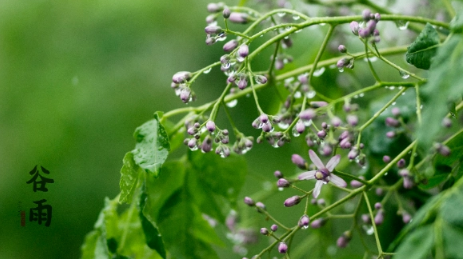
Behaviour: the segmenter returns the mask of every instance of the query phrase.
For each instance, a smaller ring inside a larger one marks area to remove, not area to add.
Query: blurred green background
[[[135,128],[151,118],[153,113],[158,110],[166,111],[183,105],[170,88],[171,77],[176,71],[189,69],[194,70],[213,62],[218,57],[206,48],[204,31],[207,1],[98,0],[66,1],[41,0],[37,1],[14,0],[2,0],[0,5],[0,158],[2,167],[0,177],[0,258],[78,258],[85,234],[91,230],[103,205],[104,196],[113,197],[119,193],[119,172],[124,154],[134,147],[133,132]],[[53,219],[49,228],[26,219],[26,226],[21,228],[19,211],[24,210],[28,218],[30,208],[36,207],[33,201],[47,199],[47,203],[53,207]],[[33,192],[31,185],[25,184],[30,178],[29,173],[35,165],[43,166],[51,172],[49,176],[56,182],[47,185],[49,192]]]
[[[37,1],[3,0],[0,5],[0,158],[2,169],[0,176],[0,258],[78,258],[85,234],[91,231],[103,206],[105,195],[113,199],[119,192],[119,172],[124,154],[136,145],[132,137],[134,129],[151,118],[155,111],[166,111],[185,106],[175,95],[170,85],[172,75],[177,71],[186,70],[194,71],[218,60],[222,53],[222,44],[206,46],[204,32],[207,1],[99,0],[65,1],[41,0]],[[301,138],[279,149],[270,148],[265,144],[256,146],[247,156],[250,174],[241,196],[248,195],[273,186],[273,171],[279,169],[291,174],[297,171],[290,161],[291,153],[299,152],[304,140]],[[313,59],[325,28],[318,27],[297,35],[298,43],[289,52],[296,58],[289,68],[304,64]],[[198,98],[197,105],[216,98],[224,87],[225,77],[216,69],[209,74],[198,78],[193,86]],[[49,228],[26,219],[26,227],[21,227],[20,211],[25,211],[28,218],[30,208],[37,206],[32,202],[47,198],[47,204],[53,206],[53,219]],[[231,112],[238,126],[247,135],[256,135],[260,132],[248,127],[257,115],[252,98],[245,99]],[[31,185],[25,183],[31,178],[28,173],[37,165],[43,166],[51,172],[49,176],[56,182],[47,185],[49,192],[33,192]],[[278,102],[271,102],[277,95],[270,88],[259,93],[262,108],[271,115],[277,111]],[[339,74],[336,69],[327,70],[317,85],[332,94],[339,95],[332,79]],[[280,210],[282,203],[288,194],[281,194],[266,205],[285,218],[293,219],[294,210]],[[268,49],[256,60],[256,70],[266,70],[272,50]],[[219,249],[220,258],[238,258],[229,250]],[[262,218],[256,213],[248,225],[257,222],[253,227],[262,227]],[[339,40],[344,40],[342,34],[329,47],[333,56]],[[224,128],[229,126],[221,115],[217,122]],[[361,78],[361,84],[366,84],[372,78]],[[183,148],[174,155],[182,154]],[[225,1],[234,4],[239,1]]]

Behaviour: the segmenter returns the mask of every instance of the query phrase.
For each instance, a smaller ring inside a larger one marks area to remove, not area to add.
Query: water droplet
[[[308,225],[306,226],[302,226],[302,229],[308,229]]]
[[[294,98],[298,99],[302,97],[300,96],[302,96],[300,91],[296,91],[294,94]]]
[[[406,72],[402,70],[399,70],[399,72],[400,76],[404,79],[408,79],[410,76],[411,75]]]
[[[237,56],[236,60],[241,63],[242,62],[245,60],[245,57]]]
[[[209,68],[203,71],[204,75],[205,74],[211,73],[210,72],[212,69],[212,67]]]
[[[372,225],[368,225],[367,227],[367,225],[363,225],[363,228],[367,235],[370,235],[374,234],[374,229]]]
[[[238,102],[238,100],[236,99],[231,101],[230,101],[226,103],[226,106],[232,108],[236,106]]]
[[[323,26],[327,25],[325,24],[327,23],[321,23],[318,25]]]
[[[393,102],[392,104],[393,106],[396,105],[396,102]]]
[[[310,90],[306,92],[305,95],[308,99],[311,99],[315,97],[316,93],[314,90]]]
[[[276,14],[280,17],[282,17],[286,15],[286,13],[284,12],[279,12]]]
[[[375,56],[371,56],[373,57],[369,57],[368,60],[365,56],[364,60],[366,63],[369,59],[370,62],[374,62],[378,60],[379,59]]]
[[[401,21],[397,21],[396,24],[400,31],[401,30],[406,30],[408,27],[409,23],[408,21],[404,21],[400,20]]]
[[[282,129],[287,129],[289,126],[289,124],[285,122],[282,122],[278,123],[278,126]]]
[[[364,93],[360,93],[359,96],[360,97],[364,97]]]
[[[395,88],[395,86],[390,86],[389,88],[390,90],[394,90]]]
[[[302,31],[302,29],[295,31],[295,33],[298,33]]]
[[[340,73],[344,72],[344,68],[343,67],[340,67],[338,68],[339,72],[342,72]]]
[[[293,127],[292,131],[292,135],[295,137],[299,137],[300,135],[300,134],[296,129],[296,127]]]
[[[313,75],[316,77],[318,77],[322,75],[325,71],[325,67],[322,67],[314,71]]]
[[[307,120],[303,120],[304,125],[307,127],[311,126],[312,122],[312,120],[308,120],[307,122]]]
[[[279,191],[283,191],[285,189],[283,187],[279,187],[278,189]]]
[[[296,21],[300,19],[300,16],[296,15],[293,15],[293,20],[297,20]]]

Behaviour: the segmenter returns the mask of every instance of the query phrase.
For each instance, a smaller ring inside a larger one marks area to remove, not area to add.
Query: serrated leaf
[[[426,258],[426,256],[430,254],[434,241],[434,237],[433,226],[425,226],[416,230],[407,236],[396,252],[395,259],[407,259],[411,258],[416,259]]]
[[[427,23],[423,30],[411,45],[407,48],[406,57],[406,61],[411,64],[418,68],[425,69],[429,69],[431,65],[431,59],[435,56],[439,42],[439,36],[437,32],[432,25]]]
[[[235,203],[240,190],[244,183],[247,170],[244,158],[240,156],[233,155],[224,159],[212,153],[202,154],[198,152],[189,152],[189,159],[192,171],[188,173],[189,188],[196,202],[200,207],[203,212],[223,223],[230,208],[224,205]]]
[[[153,249],[164,259],[166,258],[166,253],[162,237],[159,232],[157,227],[150,222],[144,215],[143,211],[145,206],[147,194],[143,191],[140,196],[139,211],[139,216],[144,235],[145,235],[146,243],[151,249]]]
[[[147,122],[135,130],[134,137],[137,143],[136,148],[132,151],[135,163],[147,172],[152,174],[157,177],[160,169],[167,157],[170,149],[169,140],[166,132],[163,126],[160,122],[159,113],[155,113],[153,120]]]
[[[133,153],[128,151],[124,157],[123,162],[123,166],[121,169],[120,187],[121,191],[119,201],[121,203],[126,203],[131,201],[135,188],[137,184],[140,173],[140,168],[133,159]]]
[[[444,45],[440,47],[436,56],[433,61],[429,76],[429,80],[425,85],[421,87],[423,100],[422,122],[418,132],[418,141],[422,148],[428,150],[431,146],[435,138],[439,136],[439,132],[441,127],[441,121],[447,113],[447,102],[459,97],[463,94],[463,73],[460,71],[463,66],[463,37],[460,35],[453,35]]]

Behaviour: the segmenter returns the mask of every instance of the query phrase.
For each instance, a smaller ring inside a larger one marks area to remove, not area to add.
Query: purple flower
[[[325,166],[313,150],[309,150],[309,156],[312,161],[319,170],[314,170],[305,172],[299,175],[299,180],[307,180],[316,179],[317,181],[313,193],[313,197],[317,198],[320,193],[322,185],[331,182],[336,185],[340,187],[346,187],[347,183],[341,178],[337,176],[332,173],[334,169],[340,161],[340,155],[337,155],[331,158]]]
[[[239,23],[244,24],[248,22],[249,18],[247,14],[246,13],[232,12],[231,13],[228,19],[230,20],[228,21],[235,23]]]
[[[297,196],[293,196],[285,200],[284,205],[286,207],[290,207],[296,205],[301,201],[300,197],[296,195]]]
[[[230,52],[236,48],[238,46],[239,42],[236,40],[232,40],[228,41],[228,42],[224,44],[223,49],[226,52]]]

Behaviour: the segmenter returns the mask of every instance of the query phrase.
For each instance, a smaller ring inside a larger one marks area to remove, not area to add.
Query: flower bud
[[[359,181],[355,180],[351,180],[350,185],[354,188],[358,188],[364,185],[363,184],[363,183]]]
[[[216,128],[214,121],[208,121],[206,124],[206,129],[210,132],[214,132]]]
[[[247,57],[249,53],[249,49],[248,45],[244,44],[242,44],[239,48],[237,54],[239,57],[243,58]]]
[[[268,228],[261,228],[260,231],[261,234],[264,235],[268,235],[269,233],[267,229]]]
[[[393,109],[392,107],[391,113],[396,117],[400,116],[401,112],[400,113],[400,108],[396,107],[394,107]]]
[[[274,232],[277,231],[278,227],[276,224],[274,224],[271,226],[271,230]]]
[[[350,26],[351,30],[354,35],[358,35],[359,26],[358,22],[354,21],[353,20],[350,24]]]
[[[222,13],[224,18],[227,19],[230,17],[231,13],[230,9],[228,7],[224,7],[223,13]]]
[[[207,8],[208,12],[212,13],[216,13],[222,11],[223,7],[224,9],[224,4],[222,3],[209,3],[207,6]]]
[[[285,200],[284,205],[286,207],[290,207],[296,205],[301,201],[300,197],[296,195],[297,196],[293,196]]]
[[[376,202],[374,206],[376,210],[378,210],[382,208],[382,207],[381,203],[377,202],[377,204]]]
[[[304,229],[308,228],[310,221],[309,217],[307,215],[303,215],[300,219],[298,223],[298,226]]]
[[[182,72],[177,72],[177,73],[173,75],[172,82],[178,84],[183,83],[187,81],[191,78],[191,73],[187,71],[180,71]]]
[[[238,46],[239,42],[237,40],[233,39],[234,40],[231,40],[224,44],[223,49],[226,52],[230,52],[232,51]]]
[[[411,217],[410,214],[409,214],[405,212],[405,213],[402,214],[402,221],[406,224],[410,222],[411,221]]]
[[[369,214],[362,214],[361,216],[362,222],[366,223],[364,224],[369,224],[371,223],[371,219]]]
[[[256,204],[256,208],[257,207],[260,209],[265,211],[266,210],[266,206],[261,202],[257,202]]]
[[[371,17],[371,11],[368,9],[364,9],[362,12],[362,16],[365,21],[369,21]]]
[[[310,228],[316,229],[322,227],[325,222],[325,220],[321,218],[319,219],[317,219],[311,222],[310,226],[312,227]]]
[[[287,252],[288,248],[287,244],[285,242],[281,242],[278,247],[278,249],[279,253],[284,254]]]
[[[279,179],[283,177],[283,174],[279,171],[278,170],[274,172],[274,176]]]
[[[278,179],[277,184],[277,186],[282,188],[287,187],[291,186],[290,185],[290,182],[287,180],[283,178],[279,178],[281,179]]]
[[[346,119],[349,125],[353,126],[357,126],[358,122],[358,117],[355,115],[349,114]]]
[[[397,120],[391,117],[387,117],[385,121],[386,126],[392,127],[396,127],[400,126],[400,122]]]
[[[249,197],[245,197],[244,199],[244,203],[248,205],[249,206],[254,206],[255,204],[253,200]]]
[[[395,133],[394,131],[389,131],[386,133],[386,137],[389,138],[394,138],[396,134]]]
[[[301,169],[306,170],[308,169],[308,166],[306,161],[301,156],[297,154],[293,154],[291,158],[291,161],[297,166]]]
[[[405,167],[406,163],[405,159],[401,158],[403,159],[401,159],[397,162],[397,166],[398,168],[402,168]]]
[[[392,160],[391,159],[389,156],[385,155],[384,157],[383,155],[383,162],[388,163]]]
[[[209,135],[207,136],[206,137],[202,143],[201,148],[202,152],[206,153],[211,151],[212,149],[212,139]]]
[[[450,128],[452,125],[452,120],[450,118],[446,117],[442,120],[442,125],[443,127]]]
[[[381,208],[376,215],[374,219],[374,221],[377,226],[380,225],[384,222],[384,212]]]
[[[346,53],[347,52],[347,48],[343,45],[339,45],[338,47],[338,51],[342,53]]]
[[[221,27],[216,25],[209,25],[205,27],[205,30],[206,34],[218,34],[222,32],[223,31]]]
[[[249,17],[246,13],[232,12],[228,18],[230,22],[236,23],[245,24],[247,23],[249,19],[248,19]]]
[[[349,241],[344,235],[342,235],[337,239],[337,243],[336,241],[338,247],[340,248],[344,248],[348,245]]]
[[[257,75],[256,74],[255,79],[258,84],[263,84],[267,83],[268,80],[266,79],[268,78],[262,75]]]
[[[308,109],[307,109],[303,111],[301,111],[299,115],[300,119],[305,120],[307,121],[312,119],[315,118],[316,114],[316,111],[314,109],[310,108]]]

